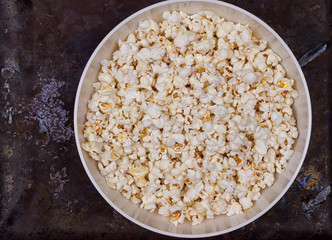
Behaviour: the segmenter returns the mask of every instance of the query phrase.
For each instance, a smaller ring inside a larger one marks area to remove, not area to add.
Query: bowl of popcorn
[[[91,181],[102,196],[111,206],[128,219],[145,228],[162,234],[179,237],[207,237],[226,233],[242,227],[263,215],[283,196],[295,179],[304,160],[308,147],[311,129],[311,109],[309,93],[301,68],[291,51],[280,37],[265,23],[250,13],[233,5],[217,1],[166,1],[146,8],[130,16],[113,29],[98,46],[88,61],[81,78],[76,97],[74,117],[76,141],[82,163]]]

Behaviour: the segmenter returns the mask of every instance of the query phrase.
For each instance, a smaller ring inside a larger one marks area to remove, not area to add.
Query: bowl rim
[[[300,65],[292,52],[288,46],[278,34],[267,24],[262,20],[248,11],[229,3],[215,0],[169,0],[150,5],[134,13],[122,21],[108,33],[98,45],[90,57],[85,67],[80,79],[75,98],[74,113],[74,124],[75,138],[78,152],[83,166],[90,180],[101,196],[118,212],[127,219],[140,226],[151,231],[164,235],[181,238],[199,238],[216,236],[236,230],[254,221],[263,215],[273,207],[285,194],[293,183],[299,172],[306,156],[310,140],[312,123],[312,115],[310,95],[306,81]],[[211,233],[199,234],[181,234],[164,231],[147,225],[139,221],[128,215],[114,204],[105,194],[98,185],[91,174],[85,161],[82,151],[78,133],[77,115],[78,109],[78,103],[84,79],[89,68],[94,58],[100,49],[113,33],[114,33],[121,27],[132,19],[141,14],[154,8],[174,3],[180,3],[182,2],[208,2],[217,4],[231,8],[244,14],[255,20],[262,25],[274,35],[283,46],[295,64],[299,73],[304,86],[305,94],[307,99],[308,117],[308,133],[301,159],[291,179],[281,193],[271,202],[269,206],[255,216],[244,222],[238,225],[224,230]]]

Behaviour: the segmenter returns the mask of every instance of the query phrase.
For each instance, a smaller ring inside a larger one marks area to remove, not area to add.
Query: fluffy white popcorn
[[[182,134],[173,134],[172,136],[175,142],[180,143],[178,144],[183,144],[185,139],[185,136]]]
[[[247,82],[249,84],[253,84],[256,80],[257,78],[255,73],[249,70],[245,70],[243,73],[243,81]]]
[[[149,103],[147,107],[147,114],[150,115],[151,118],[159,118],[161,114],[161,107],[158,105],[153,103]]]
[[[279,112],[272,112],[271,116],[271,120],[272,120],[275,126],[279,126],[280,124],[283,120],[282,114]]]
[[[242,213],[242,208],[241,204],[237,203],[239,202],[233,201],[229,206],[228,204],[227,211],[227,216],[231,216],[235,214],[238,215],[238,214],[242,214],[243,212]]]
[[[264,181],[267,186],[271,186],[273,184],[274,180],[274,178],[273,173],[267,172],[265,172],[264,175]]]
[[[242,199],[241,197],[239,201],[242,206],[243,209],[246,210],[251,208],[253,204],[250,198],[246,197],[243,197]]]
[[[259,139],[255,141],[255,145],[254,147],[257,152],[258,153],[264,155],[267,153],[268,147],[267,143],[263,140]]]
[[[147,20],[143,20],[139,22],[138,29],[139,31],[143,31],[147,33],[151,30],[152,30],[156,33],[158,33],[159,29],[158,25],[154,20],[150,19],[145,19]]]
[[[163,48],[158,44],[155,45],[149,48],[142,48],[137,54],[137,59],[140,59],[144,61],[147,60],[151,62],[151,61],[158,60],[162,59],[166,51],[164,48]]]
[[[181,224],[187,219],[194,225],[201,223],[206,218],[212,218],[216,215],[224,214],[231,216],[250,209],[261,196],[261,190],[273,184],[275,180],[275,172],[282,173],[293,153],[292,146],[299,133],[291,106],[298,94],[294,87],[294,80],[287,78],[279,56],[268,48],[265,40],[256,39],[250,27],[230,22],[209,11],[200,11],[192,15],[175,11],[163,13],[163,19],[160,23],[150,19],[140,20],[136,31],[128,36],[127,41],[118,41],[118,50],[114,52],[111,60],[101,60],[101,71],[98,76],[98,82],[93,84],[95,91],[88,103],[88,111],[83,131],[86,142],[81,145],[97,163],[97,167],[109,186],[121,192],[124,197],[148,211],[157,211],[160,215],[168,216],[173,224]]]

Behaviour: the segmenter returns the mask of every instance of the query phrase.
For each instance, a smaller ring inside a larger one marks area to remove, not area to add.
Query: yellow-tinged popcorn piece
[[[143,166],[139,167],[134,165],[132,169],[131,168],[130,172],[134,177],[141,178],[145,177],[149,172],[149,167],[147,166]]]

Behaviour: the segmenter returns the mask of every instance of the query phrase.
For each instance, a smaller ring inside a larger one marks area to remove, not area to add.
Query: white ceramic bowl
[[[74,113],[74,124],[77,147],[83,165],[90,179],[103,198],[117,211],[131,221],[145,228],[155,232],[171,236],[191,238],[213,236],[229,232],[244,226],[261,216],[277,203],[289,188],[298,174],[306,154],[309,142],[311,130],[311,107],[308,89],[303,73],[294,55],[282,39],[265,23],[257,17],[242,9],[230,4],[218,1],[167,1],[152,5],[137,12],[120,23],[103,39],[91,56],[82,75],[77,92]],[[192,226],[189,222],[176,226],[170,223],[169,218],[143,210],[123,197],[119,192],[108,187],[105,180],[98,171],[96,161],[90,158],[88,154],[81,148],[81,144],[85,141],[82,133],[83,125],[86,121],[87,103],[93,92],[92,84],[97,81],[97,75],[100,70],[100,61],[105,58],[109,59],[117,46],[118,39],[126,39],[127,35],[135,30],[140,19],[152,18],[158,21],[162,20],[162,13],[167,10],[181,10],[191,14],[201,10],[212,10],[227,20],[244,24],[249,24],[257,38],[263,38],[267,40],[269,45],[282,59],[282,64],[286,70],[288,77],[295,79],[299,95],[293,106],[299,132],[299,137],[294,146],[295,153],[290,160],[285,172],[281,175],[276,173],[276,180],[274,184],[263,191],[262,196],[254,205],[252,209],[244,212],[244,214],[229,217],[222,215],[210,220],[204,220],[199,226]]]

